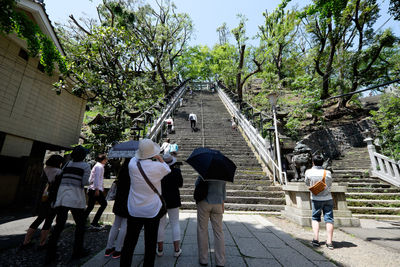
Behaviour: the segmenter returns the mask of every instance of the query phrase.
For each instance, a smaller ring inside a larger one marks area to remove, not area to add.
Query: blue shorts
[[[322,211],[324,215],[324,219],[325,223],[334,223],[333,210],[333,201],[332,199],[330,200],[322,201],[312,200],[312,220],[320,222],[321,220],[321,213]]]

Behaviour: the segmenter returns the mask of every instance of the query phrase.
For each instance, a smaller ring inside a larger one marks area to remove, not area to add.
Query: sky
[[[239,20],[236,14],[243,14],[248,19],[246,26],[247,36],[251,37],[255,36],[258,30],[258,26],[263,24],[264,18],[262,14],[265,10],[272,11],[278,6],[281,0],[179,0],[173,0],[177,7],[178,12],[188,13],[193,21],[195,30],[192,39],[189,44],[194,45],[202,44],[211,47],[219,41],[216,29],[225,22],[230,30],[238,26]],[[76,18],[85,17],[97,18],[96,7],[103,0],[70,0],[66,1],[60,0],[45,0],[46,10],[54,26],[54,22],[66,23],[70,14],[73,14]],[[381,17],[376,24],[377,29],[383,25],[382,29],[391,27],[397,36],[400,36],[400,22],[391,19],[385,24],[384,24],[391,16],[387,14],[388,6],[388,0],[380,0],[384,3],[381,8]],[[299,8],[303,7],[310,0],[292,0],[289,7],[295,6]],[[249,40],[250,44],[258,44],[255,40]],[[143,1],[153,4],[155,0]]]

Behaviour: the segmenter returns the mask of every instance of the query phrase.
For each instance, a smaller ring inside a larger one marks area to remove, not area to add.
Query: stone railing
[[[400,161],[398,162],[383,155],[377,153],[372,138],[368,137],[363,141],[367,142],[368,151],[370,156],[372,172],[372,176],[377,177],[395,186],[400,187]]]
[[[175,110],[178,106],[179,104],[179,100],[183,95],[185,92],[187,88],[187,86],[182,86],[174,95],[166,107],[162,110],[162,114],[156,119],[150,129],[146,134],[146,138],[152,139],[154,142],[158,143],[159,141],[162,137],[162,133],[165,128],[165,121]]]
[[[278,166],[272,157],[268,148],[270,145],[260,134],[259,132],[247,118],[243,115],[239,109],[223,90],[219,88],[217,90],[219,96],[231,115],[237,120],[238,125],[243,131],[261,159],[274,177],[274,183],[278,180],[280,184],[287,184],[287,177],[285,172],[280,171]]]
[[[281,212],[284,217],[302,226],[311,226],[312,222],[312,207],[310,197],[310,192],[308,188],[304,183],[290,182],[282,187],[285,193],[285,198],[286,202],[285,209]],[[334,214],[335,226],[350,226],[356,227],[360,226],[360,222],[358,218],[353,217],[351,212],[348,208],[346,199],[347,185],[340,185],[336,183],[332,183],[331,192],[334,203]]]

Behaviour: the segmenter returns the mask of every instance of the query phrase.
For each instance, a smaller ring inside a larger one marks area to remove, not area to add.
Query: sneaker
[[[111,249],[106,249],[105,252],[104,256],[107,257],[111,256],[115,250],[115,248],[109,248]]]
[[[156,251],[157,256],[161,257],[162,256],[164,255],[163,250],[159,251],[157,248]]]
[[[182,254],[182,250],[180,248],[179,251],[174,251],[174,257],[178,257]]]
[[[318,240],[314,240],[314,238],[311,243],[314,247],[319,247],[320,245],[319,241]]]
[[[335,249],[334,248],[334,247],[332,243],[326,243],[326,247],[331,250]]]
[[[116,259],[121,257],[121,252],[119,251],[114,251],[113,255],[112,253],[112,258]]]

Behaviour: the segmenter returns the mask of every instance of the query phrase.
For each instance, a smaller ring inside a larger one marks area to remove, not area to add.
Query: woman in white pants
[[[179,188],[183,186],[183,179],[181,174],[181,170],[176,166],[176,158],[169,154],[165,154],[163,158],[166,163],[170,166],[171,172],[163,178],[161,183],[162,187],[162,195],[166,201],[167,209],[167,214],[160,219],[157,242],[158,247],[156,251],[158,256],[163,256],[164,252],[163,247],[165,232],[167,221],[166,215],[168,215],[170,224],[172,229],[172,235],[174,247],[174,256],[177,257],[181,256],[182,251],[180,247],[180,235],[179,212],[179,208],[181,204]]]
[[[130,183],[130,179],[128,167],[129,161],[130,163],[130,158],[126,158],[124,162],[119,173],[117,181],[117,190],[114,204],[113,208],[113,212],[115,215],[115,219],[113,224],[110,230],[107,244],[105,253],[105,257],[113,256],[113,258],[117,258],[121,257],[121,253],[124,242],[125,236],[126,236],[128,212],[127,207],[127,201],[129,193]]]

